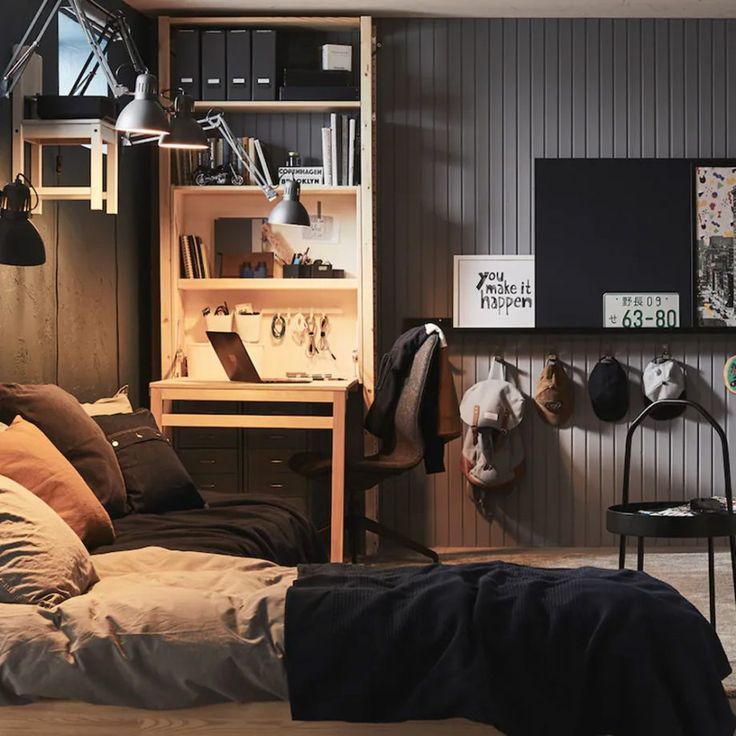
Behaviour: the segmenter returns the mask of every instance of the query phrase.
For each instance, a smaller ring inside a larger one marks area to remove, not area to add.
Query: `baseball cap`
[[[534,397],[535,402],[542,417],[545,421],[554,426],[558,426],[566,423],[572,415],[574,406],[574,386],[562,363],[556,355],[550,355],[539,377]]]
[[[645,405],[664,399],[686,399],[686,387],[685,370],[679,362],[671,359],[664,360],[653,360],[647,365],[643,373],[642,385]],[[662,406],[655,409],[649,414],[656,420],[667,420],[679,416],[685,411],[685,407]]]
[[[603,356],[592,370],[588,380],[588,390],[593,410],[597,417],[604,421],[615,422],[621,420],[628,412],[629,398],[628,381],[625,371],[617,360],[611,356]]]

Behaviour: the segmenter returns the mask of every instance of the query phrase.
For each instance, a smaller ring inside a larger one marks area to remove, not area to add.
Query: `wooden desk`
[[[347,395],[358,386],[358,381],[319,381],[301,384],[275,383],[256,384],[224,381],[206,381],[184,378],[157,381],[150,384],[151,411],[162,430],[175,427],[262,428],[295,429],[328,429],[332,431],[331,521],[330,561],[343,562],[344,540],[345,467]],[[291,415],[287,416],[268,416],[245,414],[229,414],[173,413],[170,406],[173,401],[281,402],[302,404],[319,403],[332,405],[332,416]]]

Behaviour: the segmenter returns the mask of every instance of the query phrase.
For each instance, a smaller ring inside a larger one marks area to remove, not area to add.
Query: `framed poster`
[[[736,327],[736,301],[734,291],[736,264],[734,257],[735,238],[734,233],[736,214],[736,166],[696,164],[694,172],[695,202],[696,221],[695,225],[696,253],[696,316],[698,327]]]
[[[492,328],[527,328],[535,326],[535,298],[534,277],[535,265],[533,256],[469,255],[454,256],[453,327]]]

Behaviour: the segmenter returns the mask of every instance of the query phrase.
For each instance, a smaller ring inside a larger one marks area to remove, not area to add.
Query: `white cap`
[[[663,399],[679,399],[685,390],[685,376],[682,366],[675,360],[666,360],[661,362],[651,361],[644,370],[643,377],[643,390],[646,397],[652,402]]]

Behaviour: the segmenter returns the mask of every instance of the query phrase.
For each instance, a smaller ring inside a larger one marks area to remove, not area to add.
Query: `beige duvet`
[[[149,547],[140,550],[111,553],[92,557],[100,579],[87,594],[73,598],[50,610],[19,604],[0,604],[0,704],[27,702],[39,697],[71,699],[148,708],[174,708],[226,701],[246,701],[288,698],[283,658],[284,607],[286,591],[296,576],[296,569],[281,567],[265,561]]]

